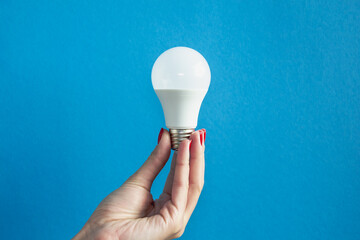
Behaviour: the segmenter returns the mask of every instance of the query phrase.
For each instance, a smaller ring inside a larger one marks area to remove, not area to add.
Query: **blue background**
[[[164,122],[161,106],[152,88],[150,77],[152,65],[161,52],[175,46],[186,46],[196,49],[208,60],[212,73],[212,82],[200,112],[198,128],[207,128],[206,176],[204,191],[182,239],[360,239],[360,1],[98,1],[16,1],[2,0],[0,7],[0,239],[69,239],[78,232],[101,200],[118,186],[142,164],[156,145],[158,133]],[[153,192],[156,197],[161,191],[169,165],[155,182]]]

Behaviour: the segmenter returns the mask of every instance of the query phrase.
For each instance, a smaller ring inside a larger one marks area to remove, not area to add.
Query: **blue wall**
[[[207,129],[206,175],[204,192],[182,239],[360,239],[360,1],[92,1],[18,1],[2,0],[0,7],[0,239],[68,239],[77,233],[102,199],[119,185],[142,164],[156,144],[158,133],[164,122],[161,106],[152,88],[150,77],[152,65],[159,54],[168,48],[181,45],[191,47],[201,52],[208,61],[212,72],[212,83],[200,113],[198,127]],[[166,175],[164,171],[154,184],[154,195],[160,194]]]

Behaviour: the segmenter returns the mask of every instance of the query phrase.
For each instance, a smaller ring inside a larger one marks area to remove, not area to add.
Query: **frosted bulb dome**
[[[209,66],[206,60],[199,52],[187,47],[175,47],[166,51],[159,56],[153,65],[151,78],[154,89],[163,89],[206,90],[209,88],[211,75]]]

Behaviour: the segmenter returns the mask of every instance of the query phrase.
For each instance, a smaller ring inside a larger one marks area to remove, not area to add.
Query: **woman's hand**
[[[159,135],[158,145],[144,164],[119,188],[106,197],[99,205],[83,228],[73,239],[134,239],[139,240],[152,239],[156,240],[163,239],[171,239],[180,237],[183,233],[191,215],[196,205],[204,184],[204,172],[205,166],[204,157],[206,130],[201,130],[197,131],[192,134],[189,140],[182,141],[177,152],[173,155],[170,172],[168,176],[162,193],[158,199],[154,201],[150,192],[151,186],[154,180],[166,163],[170,155],[171,149],[170,137],[168,131],[162,129]]]

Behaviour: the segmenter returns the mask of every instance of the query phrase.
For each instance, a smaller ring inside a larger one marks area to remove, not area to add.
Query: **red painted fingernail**
[[[206,129],[204,129],[204,143],[206,139]]]
[[[189,145],[189,151],[191,149],[191,145],[192,141],[191,139]]]
[[[160,141],[163,133],[164,131],[164,130],[162,127],[161,129],[158,136],[158,145]]]
[[[203,132],[202,130],[198,131],[200,132],[200,142],[202,146],[203,144],[203,135],[204,137]]]

